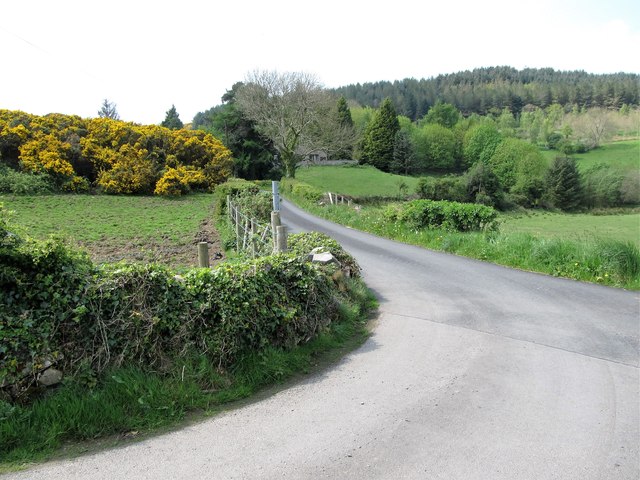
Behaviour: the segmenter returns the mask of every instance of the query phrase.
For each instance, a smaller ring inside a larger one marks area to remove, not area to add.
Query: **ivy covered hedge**
[[[312,338],[338,315],[335,281],[312,264],[301,261],[297,253],[315,245],[317,239],[300,237],[294,253],[232,264],[223,264],[214,270],[195,269],[180,277],[163,267],[119,264],[99,267],[94,265],[84,256],[57,241],[39,242],[21,239],[2,220],[0,233],[0,387],[14,398],[23,394],[36,383],[38,373],[52,363],[68,377],[81,374],[95,377],[108,368],[132,363],[160,371],[170,368],[174,359],[188,353],[203,354],[224,368],[244,353],[271,346],[293,347]],[[329,247],[335,255],[346,262],[348,258],[336,244]]]
[[[420,199],[400,204],[390,205],[385,211],[385,217],[389,220],[404,223],[415,229],[428,228],[442,228],[452,231],[467,231],[490,230],[497,228],[497,212],[494,208],[478,204],[428,200]]]
[[[243,179],[236,178],[232,178],[217,186],[214,192],[215,197],[214,208],[214,213],[217,215],[222,215],[226,214],[227,208],[227,196],[231,197],[257,195],[260,191],[260,187],[256,184]]]

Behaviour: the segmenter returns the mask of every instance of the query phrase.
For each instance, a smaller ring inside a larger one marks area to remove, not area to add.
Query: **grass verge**
[[[640,251],[634,242],[598,238],[588,234],[573,239],[538,236],[523,232],[451,232],[439,229],[413,229],[403,224],[386,220],[382,215],[383,207],[367,206],[357,210],[343,205],[323,206],[289,195],[290,199],[309,212],[337,223],[380,236],[415,245],[530,271],[635,290],[640,289]]]
[[[227,371],[222,371],[204,356],[191,354],[175,360],[169,373],[162,374],[137,367],[126,367],[110,371],[97,382],[91,378],[77,378],[62,385],[54,391],[31,404],[24,406],[0,402],[0,472],[18,469],[27,464],[48,459],[64,445],[70,454],[81,452],[87,441],[114,435],[119,439],[141,435],[178,425],[189,413],[198,412],[202,416],[215,413],[231,402],[248,397],[266,386],[279,383],[299,373],[308,373],[333,360],[346,350],[355,348],[367,339],[366,320],[376,303],[372,294],[360,280],[345,280],[346,291],[339,306],[339,321],[333,323],[313,340],[292,350],[267,348],[258,353],[247,353]]]

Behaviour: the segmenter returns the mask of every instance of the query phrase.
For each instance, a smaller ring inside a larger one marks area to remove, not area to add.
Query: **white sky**
[[[94,118],[104,98],[114,101],[122,119],[142,123],[160,123],[173,103],[185,124],[196,114],[218,104],[223,93],[254,69],[312,72],[328,87],[409,77],[424,78],[480,67],[507,65],[517,68],[542,67],[598,73],[626,72],[640,73],[640,2],[632,0],[437,0],[370,0],[366,1],[238,0],[231,2],[196,0],[104,0],[2,0],[0,7],[0,108],[20,110],[39,115],[56,112]]]

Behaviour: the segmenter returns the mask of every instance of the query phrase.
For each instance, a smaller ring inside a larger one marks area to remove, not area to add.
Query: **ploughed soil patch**
[[[219,235],[211,219],[205,219],[200,225],[198,231],[194,234],[185,233],[184,237],[179,240],[171,239],[162,235],[155,238],[135,238],[126,240],[115,238],[104,237],[97,241],[87,241],[78,243],[87,252],[95,263],[115,263],[121,261],[141,263],[155,263],[165,265],[174,269],[198,267],[197,244],[205,240],[209,246],[210,264],[214,265],[222,261],[224,257]]]

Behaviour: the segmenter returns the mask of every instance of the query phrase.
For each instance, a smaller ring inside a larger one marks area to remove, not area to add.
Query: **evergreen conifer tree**
[[[393,160],[395,137],[400,128],[395,108],[389,98],[386,98],[372,120],[367,127],[363,136],[361,162],[370,164],[383,171],[389,171]]]
[[[393,160],[390,166],[391,173],[395,173],[408,175],[415,172],[415,157],[411,141],[407,132],[403,130],[399,130],[395,136],[394,143]]]
[[[552,204],[556,207],[565,210],[571,210],[577,208],[580,204],[582,200],[582,187],[580,175],[575,160],[571,158],[563,157],[557,157],[554,161],[547,173],[546,178],[547,195]]]
[[[111,103],[108,99],[104,99],[103,104],[98,112],[99,118],[108,118],[114,120],[119,120],[119,115],[116,108],[116,104],[112,102]]]
[[[171,109],[167,111],[165,119],[161,124],[161,126],[174,130],[180,129],[184,127],[183,123],[180,119],[176,109],[174,105],[172,105]]]
[[[350,110],[347,104],[345,97],[341,96],[338,100],[337,105],[337,112],[338,120],[341,126],[346,127],[353,127],[353,121]]]

